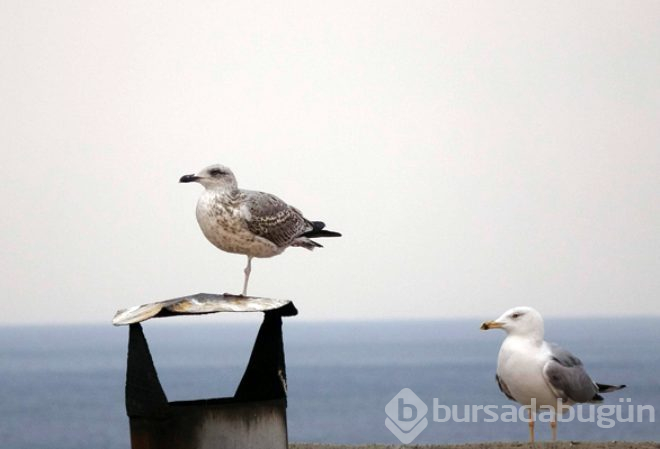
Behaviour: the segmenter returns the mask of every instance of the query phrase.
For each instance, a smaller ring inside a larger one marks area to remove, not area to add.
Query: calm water
[[[410,388],[431,407],[433,397],[448,405],[489,404],[502,406],[510,403],[500,393],[494,381],[496,355],[504,333],[478,331],[478,320],[369,323],[305,323],[289,317],[284,325],[289,391],[289,432],[291,441],[354,443],[375,442],[398,443],[384,425],[384,405],[403,387]],[[59,448],[128,448],[128,422],[123,404],[127,329],[108,326],[0,327],[0,447],[16,449]],[[258,316],[248,322],[207,317],[190,320],[154,320],[144,326],[161,380],[170,400],[231,396],[243,373],[260,320]],[[634,404],[648,404],[660,409],[660,318],[547,321],[547,337],[579,354],[596,381],[628,384],[628,389],[608,396],[607,404],[617,404],[620,397],[631,397]],[[456,443],[492,440],[525,440],[528,433],[524,423],[482,423],[430,423],[415,443],[450,442]],[[621,423],[610,429],[601,429],[594,423],[560,423],[559,438],[574,440],[660,440],[660,426],[656,423]],[[540,430],[540,439],[550,438],[545,424]]]

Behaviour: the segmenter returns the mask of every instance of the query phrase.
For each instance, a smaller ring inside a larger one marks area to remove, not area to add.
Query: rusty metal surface
[[[286,418],[286,400],[279,400],[247,402],[205,403],[198,401],[191,403],[171,403],[167,417],[163,419],[155,419],[134,417],[130,418],[131,449],[286,449],[288,445]]]
[[[282,308],[289,306],[290,312],[284,315],[295,315],[297,311],[290,300],[221,294],[200,293],[196,294],[118,310],[113,319],[113,325],[117,326],[138,323],[156,317],[161,317],[177,315],[185,315],[204,314],[222,312],[263,312]]]

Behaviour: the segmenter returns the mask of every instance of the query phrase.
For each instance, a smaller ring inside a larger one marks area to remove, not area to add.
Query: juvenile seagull
[[[310,250],[323,246],[310,239],[318,237],[340,237],[340,233],[324,230],[325,224],[319,221],[310,221],[303,217],[301,212],[272,194],[239,189],[234,175],[228,167],[217,164],[209,166],[195,175],[186,175],[180,178],[181,183],[197,182],[206,188],[197,202],[196,217],[199,225],[206,238],[214,245],[223,251],[246,255],[248,260],[244,271],[245,275],[242,295],[246,296],[248,282],[251,270],[251,261],[253,257],[266,258],[281,254],[288,246],[299,246]]]
[[[534,443],[534,413],[541,408],[549,409],[554,412],[550,423],[552,431],[552,440],[556,441],[556,413],[563,413],[574,403],[601,402],[604,398],[598,393],[607,393],[622,389],[625,385],[614,386],[596,383],[589,377],[581,361],[569,352],[554,344],[544,341],[544,325],[542,316],[535,309],[528,307],[517,307],[507,311],[496,320],[484,322],[481,326],[482,330],[501,328],[507,333],[499,352],[497,369],[495,378],[501,391],[510,399],[529,407],[535,398],[535,410],[528,409],[530,417],[529,424],[530,442]]]

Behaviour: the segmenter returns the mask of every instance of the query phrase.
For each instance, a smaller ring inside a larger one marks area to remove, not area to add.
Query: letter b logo
[[[402,443],[407,444],[412,442],[428,425],[428,420],[424,417],[428,411],[426,404],[409,388],[404,388],[386,405],[385,410],[387,416],[385,420],[385,425]]]
[[[415,421],[417,417],[417,409],[414,405],[405,403],[403,397],[398,397],[398,422],[402,423],[407,422]]]

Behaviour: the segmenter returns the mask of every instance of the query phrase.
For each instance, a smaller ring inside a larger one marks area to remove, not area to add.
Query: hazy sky
[[[464,316],[492,318],[513,305],[532,305],[547,315],[660,314],[660,2],[656,1],[263,1],[61,1],[3,0],[0,4],[0,196],[4,213],[0,214],[0,323],[45,322],[109,322],[117,308],[199,292],[241,292],[245,257],[217,251],[201,234],[193,211],[202,186],[178,183],[178,178],[217,161],[234,169],[241,187],[272,192],[345,236],[324,240],[325,248],[312,252],[293,247],[277,258],[254,260],[250,294],[294,299],[304,319],[438,318]]]

